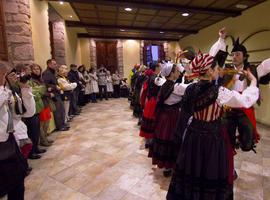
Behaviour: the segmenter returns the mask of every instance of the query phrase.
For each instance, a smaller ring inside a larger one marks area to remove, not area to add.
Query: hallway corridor
[[[147,152],[143,148],[144,146],[142,140],[138,135],[137,119],[133,118],[129,105],[126,99],[116,99],[94,104],[89,104],[83,108],[82,114],[74,119],[71,123],[72,127],[69,131],[53,133],[52,137],[55,139],[54,145],[48,149],[47,153],[38,161],[30,161],[33,170],[26,180],[26,200],[165,200],[166,195],[169,182],[169,178],[164,178],[161,171],[151,165],[151,160],[147,158]],[[260,126],[259,130],[263,138],[257,149],[257,155],[252,152],[246,153],[238,153],[235,162],[239,177],[235,185],[235,200],[262,200],[270,199],[270,139],[269,130]]]

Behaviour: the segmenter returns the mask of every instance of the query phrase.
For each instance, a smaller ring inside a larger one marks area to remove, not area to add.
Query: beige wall
[[[180,40],[180,44],[182,48],[184,48],[191,45],[195,47],[200,48],[203,52],[207,52],[210,48],[213,43],[217,40],[218,34],[218,30],[224,26],[227,28],[228,34],[232,35],[235,37],[240,37],[240,42],[246,37],[255,32],[264,29],[270,29],[270,17],[269,13],[270,7],[270,0],[263,3],[248,10],[243,12],[241,16],[234,18],[229,18],[220,22],[200,31],[198,34],[190,36]],[[270,89],[269,85],[265,86],[261,86],[261,91],[263,99],[262,105],[258,108],[256,108],[257,120],[265,124],[270,125],[270,108],[269,104],[270,100]],[[254,50],[259,49],[270,48],[270,32],[264,32],[266,33],[261,33],[247,41],[245,44],[248,50]],[[265,51],[263,52],[250,53],[249,61],[261,61],[265,59],[270,57],[270,51]],[[228,41],[229,49],[230,50],[232,45],[229,39]]]
[[[69,66],[71,65],[69,64],[75,64],[80,65],[82,64],[81,59],[81,48],[79,39],[77,37],[77,30],[74,28],[69,28],[65,27],[65,43],[66,61],[66,65]]]
[[[32,37],[34,52],[34,62],[45,68],[46,64],[46,61],[51,57],[50,36],[48,22],[48,2],[44,1],[42,1],[30,0],[31,23],[32,31]]]
[[[88,38],[81,38],[79,39],[81,51],[81,60],[82,64],[84,64],[88,69],[90,66],[90,42]]]
[[[123,40],[123,59],[124,73],[124,77],[128,77],[131,69],[132,69],[135,64],[140,64],[140,41],[138,40]]]
[[[180,49],[180,47],[179,42],[168,42],[168,55],[174,62],[175,60],[175,58],[177,53]]]

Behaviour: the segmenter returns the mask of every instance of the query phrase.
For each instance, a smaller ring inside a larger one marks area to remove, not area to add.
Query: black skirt
[[[192,122],[188,128],[177,159],[175,171],[172,178],[167,196],[167,200],[225,200],[230,192],[230,188],[228,182],[228,170],[227,147],[224,140],[220,121],[206,122],[193,119]]]
[[[150,148],[148,157],[152,157],[152,165],[156,165],[160,168],[173,168],[175,164],[178,151],[177,152],[178,149],[176,145],[174,133],[175,133],[176,124],[179,117],[179,105],[174,105],[170,106],[165,104],[162,108],[157,110],[156,125],[154,136],[153,143]]]

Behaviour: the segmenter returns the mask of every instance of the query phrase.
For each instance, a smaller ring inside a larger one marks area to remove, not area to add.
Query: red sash
[[[254,109],[253,107],[249,108],[243,108],[241,109],[246,115],[251,123],[253,127],[253,132],[255,144],[256,142],[257,144],[260,139],[260,136],[257,130],[256,123],[256,121]]]

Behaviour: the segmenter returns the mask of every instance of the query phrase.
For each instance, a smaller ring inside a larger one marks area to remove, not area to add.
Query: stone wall
[[[29,0],[4,0],[4,6],[6,26],[6,30],[8,53],[9,60],[12,64],[25,63],[29,63],[34,62],[34,51],[32,41],[32,35],[30,21],[30,9]]]
[[[52,24],[53,38],[54,54],[54,58],[57,62],[59,65],[66,64],[65,42],[65,25],[64,21],[52,7],[50,5],[49,10],[49,20]]]
[[[124,72],[123,59],[123,45],[122,40],[117,40],[117,59],[118,67],[118,71],[121,76],[124,76]]]
[[[89,45],[90,51],[90,56],[89,54],[90,58],[90,64],[91,68],[93,67],[97,68],[96,53],[96,44],[94,40],[95,39],[90,39]]]

